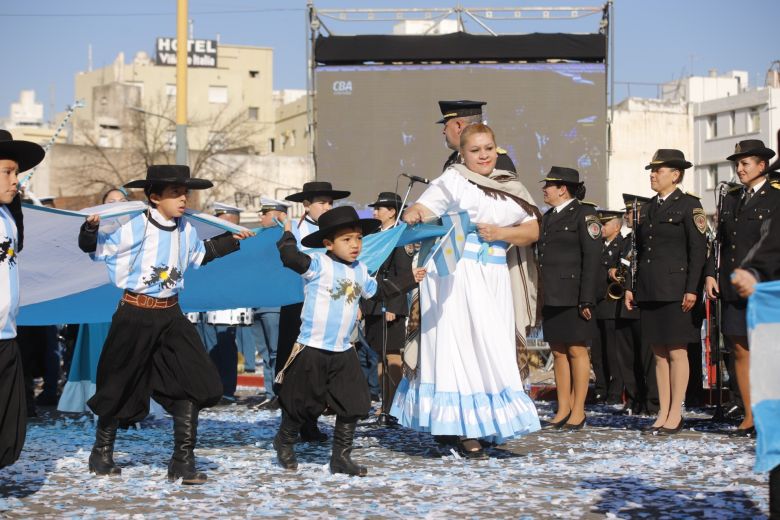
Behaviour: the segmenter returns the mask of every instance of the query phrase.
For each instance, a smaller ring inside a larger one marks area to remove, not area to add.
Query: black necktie
[[[745,204],[749,203],[750,200],[754,194],[754,191],[751,189],[747,189],[746,193],[745,194]]]
[[[658,199],[658,206],[661,206],[664,202],[665,199],[659,198]]]

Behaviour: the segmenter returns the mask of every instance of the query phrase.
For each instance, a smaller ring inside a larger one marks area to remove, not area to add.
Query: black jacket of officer
[[[717,274],[715,254],[711,254],[707,260],[706,275],[719,279],[720,298],[724,301],[739,301],[740,297],[729,282],[729,276],[742,262],[750,250],[761,239],[761,226],[769,219],[777,216],[780,209],[780,185],[772,183],[767,179],[761,187],[748,198],[746,187],[737,187],[730,190],[724,196],[718,222],[718,229],[720,244],[720,268]],[[763,155],[768,160],[775,153],[764,147],[762,141],[751,140],[738,143],[735,154],[727,159],[734,160],[750,155]],[[752,149],[747,147],[751,143],[761,148]]]
[[[706,259],[706,218],[699,200],[695,196],[684,193],[678,188],[667,196],[662,205],[658,205],[658,195],[654,196],[649,203],[640,207],[640,220],[637,231],[638,269],[638,278],[634,297],[637,302],[648,301],[668,302],[681,300],[684,293],[699,294],[703,283],[703,275]]]
[[[544,305],[551,306],[576,306],[584,304],[595,305],[597,278],[600,274],[599,266],[602,244],[601,227],[593,207],[574,199],[559,212],[549,209],[542,218],[541,236],[537,244],[543,285]]]
[[[406,247],[396,247],[388,258],[383,263],[377,272],[376,277],[381,280],[386,279],[393,281],[400,279],[412,271],[413,257],[409,255]],[[385,311],[394,313],[399,316],[407,316],[409,313],[409,307],[406,292],[387,299],[384,303]],[[382,315],[382,302],[373,300],[361,299],[360,308],[364,315]]]
[[[780,247],[780,218],[775,218],[767,222],[765,222],[762,227],[761,239],[755,245],[748,254],[742,263],[740,267],[751,271],[759,282],[763,282],[772,281],[780,279]]]
[[[597,303],[595,315],[595,319],[615,319],[617,315],[617,308],[622,300],[615,300],[607,297],[608,286],[612,281],[609,277],[609,270],[613,268],[617,268],[619,265],[624,240],[619,233],[609,244],[603,244],[601,254],[599,261],[596,291],[596,297]]]

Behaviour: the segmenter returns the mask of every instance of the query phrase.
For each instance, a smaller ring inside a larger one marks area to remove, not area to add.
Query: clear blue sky
[[[152,56],[156,36],[175,36],[175,0],[136,0],[129,2],[98,0],[40,0],[29,2],[4,0],[0,5],[0,21],[5,42],[0,62],[3,78],[0,84],[0,118],[8,115],[10,103],[16,100],[21,89],[34,89],[40,101],[44,103],[47,115],[53,98],[55,110],[59,112],[73,101],[74,74],[87,68],[87,48],[92,44],[94,68],[109,65],[122,50],[129,61],[138,50],[145,50]],[[691,73],[701,75],[713,68],[721,72],[737,69],[749,71],[751,85],[763,84],[765,74],[772,61],[780,59],[780,44],[777,39],[780,16],[780,0],[615,0],[615,51],[616,81],[654,83],[672,80]],[[274,88],[305,88],[306,67],[305,58],[306,37],[305,0],[270,1],[254,0],[189,0],[196,38],[213,39],[218,33],[223,43],[274,47]],[[578,21],[535,22],[531,21],[495,26],[508,32],[596,32],[599,17],[589,17]],[[314,3],[319,8],[391,7],[454,7],[457,0],[362,1],[348,0],[322,0]],[[596,0],[548,0],[520,2],[504,0],[474,0],[462,3],[466,7],[535,5],[555,6],[600,5]],[[330,23],[334,32],[384,32],[388,24]],[[634,86],[631,95],[654,96],[656,88]],[[618,85],[615,96],[622,99],[627,93],[627,87]]]

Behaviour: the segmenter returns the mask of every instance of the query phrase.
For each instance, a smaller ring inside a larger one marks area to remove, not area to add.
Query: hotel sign
[[[188,40],[188,46],[187,59],[189,67],[198,67],[217,68],[217,47],[218,45],[216,40],[199,40]],[[156,64],[164,66],[175,66],[177,62],[177,42],[176,38],[166,37],[158,37],[156,41]]]

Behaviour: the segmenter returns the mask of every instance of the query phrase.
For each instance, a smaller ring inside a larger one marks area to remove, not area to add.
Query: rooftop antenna
[[[93,60],[92,43],[88,44],[88,72],[92,72],[93,68]]]

